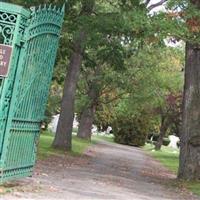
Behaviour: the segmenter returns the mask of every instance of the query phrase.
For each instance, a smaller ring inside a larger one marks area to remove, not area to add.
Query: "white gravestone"
[[[58,122],[60,115],[61,114],[57,114],[57,115],[52,116],[52,119],[48,126],[48,129],[54,133],[56,133],[56,129],[57,129]],[[73,124],[73,128],[78,128],[78,124],[79,124],[77,120],[76,119],[76,113],[74,119]]]
[[[57,126],[60,114],[59,114],[52,116],[52,119],[49,125],[48,124],[48,128],[51,132],[56,133]]]
[[[168,146],[169,147],[176,149],[178,149],[178,142],[180,141],[179,137],[172,135],[170,135],[169,138],[170,142]]]

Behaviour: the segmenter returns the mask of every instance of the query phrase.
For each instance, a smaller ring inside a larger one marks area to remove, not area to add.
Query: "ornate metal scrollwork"
[[[12,42],[14,32],[15,28],[16,20],[17,22],[17,17],[16,15],[3,12],[0,12],[0,36],[1,40],[0,42],[5,44],[10,45]]]
[[[7,25],[5,24],[1,24],[0,27],[1,40],[2,40],[1,42],[8,45],[11,44],[14,32],[14,26]]]

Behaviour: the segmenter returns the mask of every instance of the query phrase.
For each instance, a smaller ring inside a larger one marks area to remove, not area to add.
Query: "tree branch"
[[[150,11],[155,8],[162,5],[166,2],[168,1],[166,0],[162,0],[157,3],[153,4],[148,7],[149,12]]]
[[[148,6],[148,4],[149,4],[151,0],[146,0],[145,5]]]

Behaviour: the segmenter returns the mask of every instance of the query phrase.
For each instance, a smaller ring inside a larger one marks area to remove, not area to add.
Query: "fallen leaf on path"
[[[5,189],[4,188],[0,188],[0,194],[5,193]]]
[[[43,173],[40,175],[48,177],[48,174]]]

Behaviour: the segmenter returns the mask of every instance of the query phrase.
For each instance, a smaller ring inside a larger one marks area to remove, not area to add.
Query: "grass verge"
[[[55,136],[47,131],[45,131],[41,133],[39,142],[38,149],[37,158],[41,160],[41,159],[45,159],[53,155],[58,155],[65,154],[65,152],[61,150],[57,150],[51,147],[54,137]],[[80,139],[75,136],[73,136],[72,143],[72,151],[68,153],[67,154],[75,156],[83,154],[84,151],[88,148],[91,143],[91,142]],[[5,185],[0,185],[0,196],[14,191],[15,183],[12,187],[10,184],[3,184]]]
[[[179,151],[168,147],[162,146],[162,148],[160,151],[156,151],[154,150],[154,146],[149,144],[146,144],[143,149],[146,151],[156,159],[159,161],[166,167],[173,172],[176,173],[178,172],[179,158]],[[195,194],[199,196],[200,196],[200,182],[183,181],[179,181],[178,185],[181,186],[183,186],[191,191]]]
[[[179,151],[168,147],[162,146],[162,149],[160,151],[156,151],[154,150],[154,146],[149,144],[146,144],[144,147],[145,150],[149,152],[152,156],[158,160],[166,167],[175,173],[177,173],[178,169],[178,163],[179,155]]]
[[[41,133],[39,142],[38,151],[38,155],[37,155],[39,159],[44,159],[52,155],[57,155],[65,153],[63,152],[65,151],[55,149],[51,147],[54,137],[51,133],[45,131]],[[80,155],[88,148],[91,143],[88,141],[80,139],[75,136],[73,136],[72,141],[72,152],[71,150],[70,154],[75,156],[77,155]]]
[[[114,136],[112,135],[101,135],[97,134],[99,135],[93,135],[92,138],[92,142],[94,143],[99,141],[102,140],[113,143],[114,141]]]
[[[187,188],[195,194],[199,196],[200,198],[200,182],[184,182],[184,183],[186,187]]]

